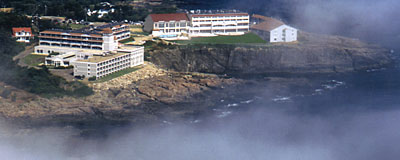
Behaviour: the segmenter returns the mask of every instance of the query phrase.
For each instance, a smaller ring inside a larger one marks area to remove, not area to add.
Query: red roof
[[[190,16],[195,17],[212,17],[227,16],[248,16],[248,14],[246,13],[222,13],[224,14],[220,13],[215,13],[217,14],[194,14]]]
[[[252,29],[268,31],[272,31],[274,29],[286,24],[281,21],[270,17],[267,17],[259,15],[254,15],[251,17],[259,19],[262,21],[260,23],[255,25],[251,26]]]
[[[22,32],[20,31],[28,32],[32,35],[30,36],[33,36],[31,28],[25,27],[14,27],[12,28],[13,34],[13,36],[15,36],[17,32]]]
[[[189,19],[186,13],[173,13],[171,14],[150,14],[151,18],[152,18],[153,22],[166,21],[164,22],[175,21],[183,21],[181,20],[189,21]]]

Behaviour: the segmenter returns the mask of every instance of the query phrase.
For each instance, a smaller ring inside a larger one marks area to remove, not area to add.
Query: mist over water
[[[80,136],[81,131],[72,127],[22,129],[0,121],[0,159],[52,160],[57,159],[73,160],[77,159],[92,160],[126,159],[143,160],[186,160],[229,160],[266,160],[270,159],[291,160],[296,159],[303,160],[397,160],[400,155],[400,128],[398,124],[400,117],[400,68],[389,69],[374,70],[358,73],[323,76],[315,76],[312,87],[307,86],[297,89],[291,89],[274,93],[272,86],[268,86],[258,95],[234,101],[222,101],[212,117],[200,117],[197,121],[185,122],[172,122],[142,127],[133,127],[113,128],[106,132],[107,137],[95,138]],[[398,20],[400,1],[392,0],[373,1],[369,0],[303,0],[252,0],[244,1],[234,0],[212,1],[206,0],[197,3],[193,8],[205,8],[211,6],[215,8],[236,8],[247,11],[281,18],[290,24],[307,31],[344,35],[383,45],[387,47],[397,49],[400,41],[400,21]]]
[[[178,159],[210,160],[231,159],[235,160],[250,159],[260,160],[271,159],[277,159],[290,160],[295,159],[314,160],[374,160],[378,159],[395,160],[400,156],[400,129],[397,123],[400,119],[400,88],[400,72],[398,68],[391,69],[373,70],[352,74],[317,76],[311,82],[315,85],[294,89],[290,89],[277,93],[273,92],[276,86],[266,86],[261,93],[252,98],[238,98],[234,101],[223,101],[215,114],[208,117],[199,117],[198,122],[171,122],[139,127],[131,127],[115,128],[108,130],[105,137],[98,138],[84,137],[80,136],[81,131],[72,127],[60,128],[19,129],[0,122],[0,159],[87,159],[91,160],[126,159],[150,160],[157,159],[173,160]],[[232,112],[225,116],[218,116],[223,112]]]
[[[261,14],[277,18],[301,30],[310,32],[327,34],[340,35],[360,39],[367,42],[376,43],[392,49],[400,49],[399,45],[400,41],[400,22],[398,16],[400,13],[400,1],[396,0],[244,0],[205,0],[201,1],[189,0],[184,1],[192,5],[181,6],[188,9],[237,9],[251,13]]]
[[[12,138],[1,138],[0,147],[0,159],[80,159],[99,160],[118,159],[163,159],[167,160],[182,159],[191,159],[198,160],[209,159],[213,160],[228,159],[238,160],[245,159],[263,160],[268,159],[275,159],[290,160],[295,159],[314,160],[374,160],[378,159],[395,160],[400,156],[399,149],[400,131],[396,122],[400,121],[400,111],[381,112],[349,114],[337,114],[326,116],[322,116],[306,114],[297,114],[280,109],[272,104],[269,104],[262,109],[258,108],[247,111],[220,121],[215,120],[196,125],[176,124],[161,126],[151,126],[142,128],[124,129],[118,129],[111,131],[110,136],[101,140],[94,140],[71,136],[77,134],[71,128],[57,129],[41,129],[29,131],[23,133],[14,131],[4,126],[0,127],[3,132],[11,132]]]

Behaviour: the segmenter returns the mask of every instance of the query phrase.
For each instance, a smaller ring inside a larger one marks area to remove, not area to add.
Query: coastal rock
[[[207,74],[193,73],[166,72],[160,69],[154,68],[154,65],[148,64],[149,68],[137,71],[145,75],[150,70],[155,71],[147,76],[152,78],[139,78],[135,79],[134,72],[107,82],[91,84],[96,87],[94,95],[82,98],[70,97],[53,98],[49,99],[36,96],[32,99],[24,101],[13,101],[9,98],[0,98],[0,116],[13,122],[34,125],[105,125],[115,123],[119,124],[123,123],[150,122],[183,118],[188,115],[197,114],[201,112],[207,112],[208,107],[212,106],[219,98],[228,97],[230,92],[235,92],[245,82],[243,80]],[[19,92],[25,92],[14,88]]]
[[[198,72],[224,74],[226,73],[241,74],[283,73],[321,73],[354,71],[381,67],[392,64],[392,60],[389,56],[389,51],[378,46],[364,43],[358,40],[343,37],[322,35],[301,32],[298,43],[283,43],[259,45],[194,45],[180,46],[172,49],[154,50],[151,54],[151,61],[160,67],[182,72]]]

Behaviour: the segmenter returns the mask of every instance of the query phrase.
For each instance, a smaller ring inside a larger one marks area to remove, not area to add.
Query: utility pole
[[[85,7],[85,22],[87,22],[87,17],[88,11],[87,7]]]

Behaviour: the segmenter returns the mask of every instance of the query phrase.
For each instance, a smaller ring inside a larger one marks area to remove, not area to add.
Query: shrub
[[[91,77],[87,80],[91,81],[95,81],[96,79],[96,77],[94,76]]]

